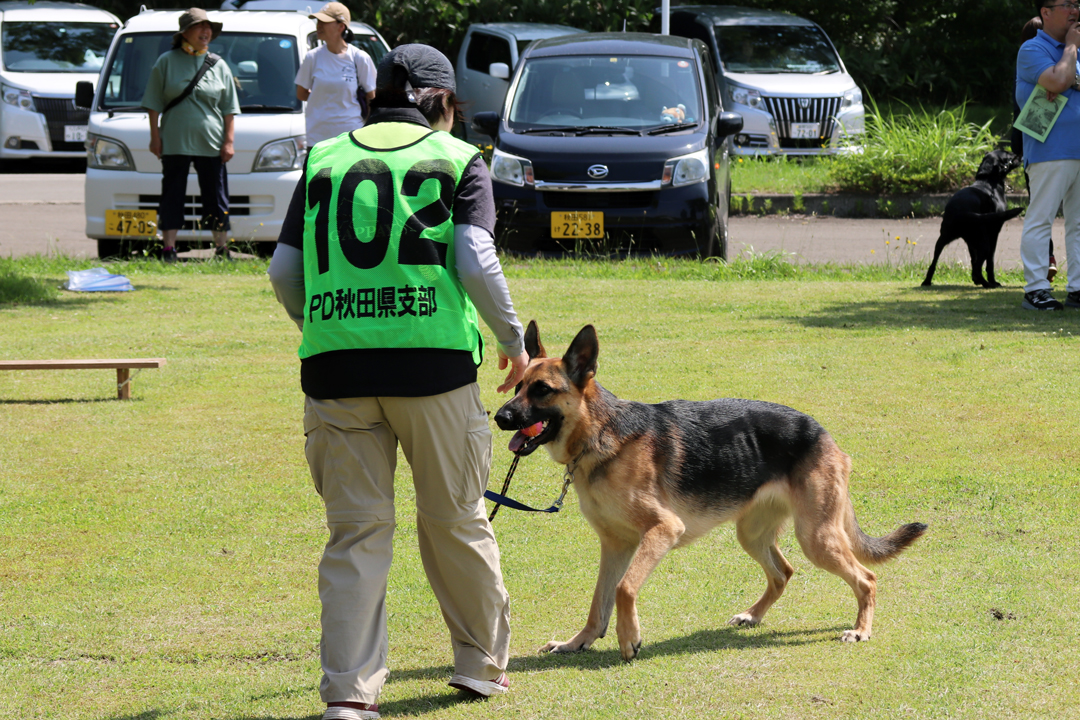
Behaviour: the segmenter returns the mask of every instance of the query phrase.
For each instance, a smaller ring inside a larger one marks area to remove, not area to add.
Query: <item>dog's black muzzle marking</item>
[[[496,424],[503,431],[516,431],[510,442],[509,449],[520,457],[528,456],[539,447],[555,438],[561,429],[561,416],[556,413],[534,413],[527,415],[523,413],[514,405],[515,401],[511,400],[504,405],[495,415]],[[543,430],[537,435],[533,437],[524,436],[520,431],[536,424],[543,423]]]

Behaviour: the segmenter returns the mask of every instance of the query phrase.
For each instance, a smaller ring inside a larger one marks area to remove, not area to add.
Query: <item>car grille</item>
[[[184,223],[181,229],[189,230],[209,229],[199,227],[201,220],[201,202],[199,196],[189,195],[184,198]],[[246,216],[251,215],[252,205],[249,195],[229,195],[229,216]],[[137,209],[158,210],[160,199],[160,195],[139,194],[137,206],[130,207],[125,204],[117,203],[118,209]]]
[[[34,97],[35,108],[45,116],[47,122],[51,144],[54,151],[80,151],[85,150],[85,144],[81,142],[65,142],[65,125],[87,126],[89,117],[89,110],[74,107],[72,98],[48,98]]]
[[[831,138],[842,101],[840,97],[824,98],[783,98],[766,96],[764,99],[768,110],[775,120],[781,147],[788,148],[820,148],[823,140]],[[810,123],[819,122],[821,139],[792,139],[790,127],[792,123]]]
[[[626,192],[604,192],[545,192],[543,196],[546,207],[550,209],[561,210],[602,210],[606,208],[648,208],[654,205],[654,192],[650,191]]]

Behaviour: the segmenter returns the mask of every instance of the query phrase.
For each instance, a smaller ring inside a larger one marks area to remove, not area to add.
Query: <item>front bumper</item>
[[[267,172],[238,174],[228,173],[230,203],[230,238],[240,242],[259,242],[276,241],[295,188],[301,176],[300,170],[279,173]],[[102,240],[113,236],[105,235],[105,211],[112,209],[158,209],[162,176],[157,173],[145,173],[87,168],[85,186],[86,236]],[[185,209],[185,226],[178,234],[178,240],[195,241],[211,241],[211,231],[198,229],[201,207],[197,176],[192,169],[189,173]]]
[[[786,137],[786,123],[778,122],[774,115],[764,110],[741,105],[733,105],[733,111],[742,114],[744,121],[742,130],[731,138],[732,153],[736,155],[799,155],[804,156],[838,154],[844,152],[856,151],[861,145],[861,138],[865,132],[864,109],[862,105],[855,105],[819,121],[826,125],[828,132],[826,137],[815,140],[800,140]]]
[[[0,159],[11,160],[38,158],[65,158],[80,159],[86,156],[84,144],[89,112],[73,107],[72,98],[45,98],[34,96],[36,112],[0,103]],[[81,128],[82,134],[78,139],[65,140],[65,128]]]
[[[711,180],[691,185],[624,192],[598,191],[539,191],[530,186],[519,187],[493,182],[497,214],[496,242],[500,248],[516,254],[550,256],[560,256],[572,253],[592,253],[604,255],[648,254],[685,255],[704,251],[717,229],[716,201]],[[596,240],[552,238],[551,217],[553,211],[601,211],[604,215],[604,237]]]

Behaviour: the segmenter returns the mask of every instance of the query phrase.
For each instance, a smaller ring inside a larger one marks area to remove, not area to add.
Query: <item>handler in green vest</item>
[[[379,64],[371,116],[366,127],[314,145],[293,198],[268,272],[279,301],[301,330],[301,384],[305,395],[306,453],[315,487],[323,499],[330,533],[319,568],[319,592],[322,605],[321,696],[328,706],[323,718],[377,719],[377,699],[387,675],[386,593],[394,529],[394,476],[398,442],[411,468],[416,496],[418,542],[423,565],[450,632],[456,670],[449,685],[484,697],[508,690],[509,602],[500,571],[499,550],[481,502],[491,461],[491,434],[476,379],[483,346],[477,316],[482,317],[496,338],[500,370],[511,366],[499,393],[515,387],[530,361],[493,243],[495,210],[487,168],[477,149],[448,134],[458,110],[453,69],[441,52],[415,43],[395,48]]]

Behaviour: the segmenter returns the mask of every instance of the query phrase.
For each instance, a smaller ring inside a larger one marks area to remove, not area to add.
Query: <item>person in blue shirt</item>
[[[1026,133],[1023,138],[1023,159],[1029,182],[1030,201],[1021,238],[1021,255],[1025,276],[1024,308],[1036,310],[1061,310],[1064,306],[1050,292],[1049,270],[1051,229],[1059,207],[1063,207],[1065,219],[1065,247],[1069,262],[1077,260],[1078,271],[1068,273],[1066,306],[1080,308],[1080,90],[1080,65],[1077,60],[1077,49],[1080,44],[1080,6],[1076,2],[1052,0],[1036,0],[1043,27],[1034,38],[1024,43],[1018,52],[1015,98],[1019,105],[1024,106],[1037,84],[1047,91],[1049,100],[1061,94],[1068,99],[1045,141],[1041,142]]]

